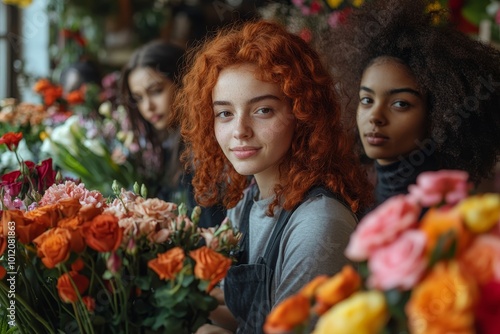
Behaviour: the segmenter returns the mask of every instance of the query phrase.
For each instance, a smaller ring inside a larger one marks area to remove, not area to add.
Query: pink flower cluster
[[[85,186],[83,183],[77,184],[72,181],[65,181],[64,183],[51,185],[51,187],[47,189],[39,203],[40,206],[48,205],[54,203],[56,203],[63,199],[71,198],[79,200],[82,206],[89,206],[99,208],[106,206],[106,200],[100,192],[95,190],[91,191],[85,188]]]
[[[452,205],[467,197],[470,186],[467,182],[468,175],[464,172],[444,170],[437,172],[422,173],[417,180],[417,184],[409,187],[410,194],[392,197],[361,220],[357,229],[352,235],[346,251],[346,256],[355,261],[368,261],[370,276],[367,283],[369,287],[386,290],[394,288],[411,289],[420,279],[425,272],[428,262],[426,255],[426,249],[428,242],[426,234],[416,228],[423,208],[438,204]]]
[[[122,190],[121,196],[122,200],[115,199],[104,212],[112,214],[119,218],[119,225],[124,228],[124,236],[123,241],[126,245],[132,240],[138,239],[144,236],[153,243],[161,243],[168,240],[172,231],[171,226],[172,222],[185,217],[181,216],[177,217],[175,210],[177,210],[177,204],[166,202],[157,198],[146,199],[136,195],[132,192]],[[194,225],[190,222],[191,226]]]

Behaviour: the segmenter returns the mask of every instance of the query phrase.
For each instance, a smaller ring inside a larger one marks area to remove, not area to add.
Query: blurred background
[[[305,39],[311,39],[329,26],[337,24],[348,14],[350,8],[360,6],[365,0],[303,0],[281,1],[251,0],[89,0],[85,1],[71,0],[1,0],[0,5],[0,99],[10,97],[36,102],[39,97],[32,93],[31,88],[37,78],[48,77],[59,82],[62,71],[76,64],[87,64],[77,66],[93,68],[100,79],[122,67],[133,49],[153,39],[160,38],[170,40],[187,48],[218,28],[238,20],[245,20],[257,17],[275,18],[285,22]],[[451,17],[459,29],[479,37],[481,28],[482,39],[489,40],[498,40],[499,2],[488,0],[440,0],[435,4],[450,9]]]
[[[20,149],[23,159],[38,161],[48,155],[53,158],[56,165],[89,184],[98,187],[105,180],[112,180],[124,175],[131,175],[120,182],[128,188],[141,173],[126,167],[127,162],[133,164],[130,128],[117,97],[120,70],[136,48],[154,39],[163,39],[188,49],[221,27],[237,22],[258,18],[278,20],[303,39],[319,47],[321,39],[333,27],[342,23],[353,8],[361,6],[366,0],[288,0],[278,1],[256,0],[0,0],[0,134],[10,131],[23,132],[24,139]],[[435,0],[429,7],[448,9],[450,21],[460,30],[474,38],[496,45],[500,38],[500,1],[488,0]],[[0,172],[12,170],[18,162],[4,149],[0,149]],[[495,182],[495,189],[500,189],[500,175]],[[49,146],[47,138],[60,149],[56,152],[55,146]],[[75,122],[71,116],[79,116],[79,121]]]

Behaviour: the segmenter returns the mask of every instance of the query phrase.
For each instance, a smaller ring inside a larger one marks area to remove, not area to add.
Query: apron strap
[[[248,264],[249,258],[249,222],[250,212],[253,205],[254,201],[255,194],[257,190],[257,186],[254,182],[250,187],[249,193],[246,199],[244,204],[240,223],[239,230],[242,234],[242,238],[239,244],[239,250],[237,256],[236,255],[237,264]]]

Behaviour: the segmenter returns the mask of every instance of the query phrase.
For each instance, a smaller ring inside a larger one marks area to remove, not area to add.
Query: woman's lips
[[[237,148],[232,148],[231,150],[235,156],[239,159],[244,159],[249,158],[257,154],[257,153],[259,149],[254,147],[235,147]]]
[[[370,133],[366,133],[365,135],[367,143],[371,145],[378,146],[385,144],[389,139],[388,137],[379,133],[371,132]]]

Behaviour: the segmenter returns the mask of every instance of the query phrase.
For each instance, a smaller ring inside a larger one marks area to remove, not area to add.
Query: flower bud
[[[193,210],[191,216],[191,220],[195,225],[199,225],[198,224],[200,218],[201,212],[201,208],[198,206],[196,206]]]
[[[144,198],[147,198],[147,192],[148,194],[147,187],[143,184],[142,183],[140,191],[140,195]]]
[[[117,181],[115,180],[113,180],[112,187],[113,192],[115,195],[119,195],[120,193],[120,187]]]
[[[135,182],[133,186],[133,190],[135,194],[139,194],[140,190],[140,186],[139,186],[138,182]]]
[[[178,206],[178,210],[179,216],[185,216],[187,213],[187,209],[185,204],[183,203],[182,203]]]
[[[111,253],[106,263],[106,266],[109,271],[114,275],[120,270],[122,262],[121,263],[121,259],[116,252],[112,252],[114,253]]]
[[[137,247],[136,242],[134,238],[130,238],[127,245],[126,249],[126,253],[130,255],[135,255],[137,252]]]

